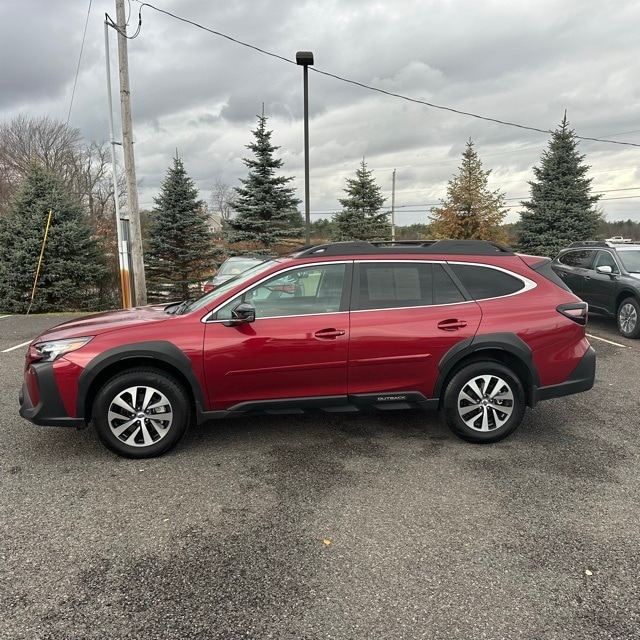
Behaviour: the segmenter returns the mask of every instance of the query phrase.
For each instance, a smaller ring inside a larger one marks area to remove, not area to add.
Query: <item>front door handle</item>
[[[446,331],[454,331],[463,328],[467,327],[467,322],[463,320],[453,319],[447,319],[442,321],[437,324],[438,329]]]
[[[345,330],[340,330],[333,328],[328,328],[315,332],[314,337],[321,339],[334,339],[341,336],[345,335]]]

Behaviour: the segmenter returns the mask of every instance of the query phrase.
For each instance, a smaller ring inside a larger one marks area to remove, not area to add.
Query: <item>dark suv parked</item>
[[[114,452],[131,457],[148,457],[163,454],[178,442],[190,422],[262,412],[281,414],[317,409],[346,412],[362,409],[441,409],[451,429],[463,439],[479,443],[494,442],[508,436],[521,422],[527,406],[534,407],[538,401],[589,390],[595,379],[595,354],[585,336],[587,305],[565,288],[550,268],[550,259],[516,254],[495,244],[479,241],[435,241],[411,243],[338,243],[307,248],[288,257],[263,262],[195,301],[132,309],[86,317],[55,327],[33,341],[28,349],[19,413],[36,424],[83,427],[92,421],[102,442]]]
[[[562,251],[552,262],[552,268],[569,288],[589,305],[589,311],[616,317],[620,334],[629,338],[637,338],[640,334],[640,244],[615,244],[604,241],[576,242]]]

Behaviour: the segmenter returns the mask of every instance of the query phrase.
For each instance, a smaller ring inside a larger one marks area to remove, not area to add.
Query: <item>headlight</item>
[[[43,361],[54,361],[65,354],[76,350],[86,345],[89,341],[93,339],[93,335],[86,337],[81,337],[63,340],[56,340],[38,343],[32,346],[38,357]]]

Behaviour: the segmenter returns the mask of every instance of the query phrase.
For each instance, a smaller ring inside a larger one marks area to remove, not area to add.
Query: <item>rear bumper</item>
[[[67,414],[55,383],[51,366],[33,367],[40,396],[39,400],[35,406],[30,396],[27,383],[23,382],[19,395],[19,412],[22,417],[37,425],[48,426],[62,426],[80,428],[84,428],[86,424],[83,418],[72,418]]]
[[[596,360],[595,350],[590,346],[568,379],[561,383],[545,387],[540,387],[535,390],[535,395],[534,404],[540,401],[561,397],[590,390],[593,386],[595,380]]]

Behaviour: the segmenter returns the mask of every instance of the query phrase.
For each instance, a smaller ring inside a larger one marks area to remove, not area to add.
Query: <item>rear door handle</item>
[[[467,327],[467,322],[463,320],[453,319],[448,319],[442,321],[437,324],[437,327],[442,330],[449,331],[454,331],[463,328]]]
[[[321,339],[334,339],[341,336],[345,335],[345,330],[340,330],[333,328],[328,328],[315,332],[314,337]]]

